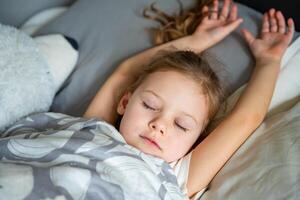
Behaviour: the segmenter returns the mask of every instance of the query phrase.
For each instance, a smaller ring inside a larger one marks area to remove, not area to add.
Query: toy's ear
[[[131,98],[132,93],[130,92],[126,92],[122,97],[119,102],[118,104],[117,111],[119,115],[123,115],[124,114],[130,98]]]
[[[37,44],[39,50],[45,59],[50,69],[50,72],[53,77],[55,88],[56,93],[63,84],[74,68],[77,62],[78,56],[78,46],[77,42],[73,39],[60,34],[54,34],[50,35],[37,36],[33,38]]]

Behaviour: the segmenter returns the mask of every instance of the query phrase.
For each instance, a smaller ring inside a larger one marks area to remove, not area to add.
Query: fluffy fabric
[[[52,75],[45,59],[39,50],[33,39],[16,29],[16,28],[0,24],[0,102],[0,131],[12,124],[19,119],[29,114],[48,110],[52,102],[55,92],[55,87]]]

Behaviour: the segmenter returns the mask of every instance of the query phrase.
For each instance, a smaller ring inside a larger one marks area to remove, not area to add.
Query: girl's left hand
[[[223,39],[233,31],[240,25],[243,20],[237,17],[238,15],[238,9],[236,5],[231,2],[231,0],[224,0],[223,6],[219,11],[219,0],[214,0],[212,8],[209,9],[207,6],[204,6],[201,13],[205,16],[200,23],[192,35],[196,44],[197,44],[197,41],[206,42],[208,47],[212,46]]]
[[[260,37],[256,38],[251,34],[248,30],[244,29],[242,31],[247,42],[254,56],[258,62],[278,61],[280,62],[283,55],[293,37],[294,31],[295,29],[293,20],[290,18],[287,22],[288,26],[286,27],[285,19],[281,12],[274,9],[270,9],[269,12],[265,12],[263,19],[261,32]]]

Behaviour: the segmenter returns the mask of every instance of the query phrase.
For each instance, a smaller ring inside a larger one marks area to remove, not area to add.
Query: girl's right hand
[[[275,11],[275,9],[271,9],[263,15],[263,19],[261,33],[259,38],[255,38],[248,30],[244,29],[242,31],[247,42],[257,62],[262,62],[264,63],[269,61],[274,62],[280,62],[283,55],[293,37],[294,31],[295,30],[293,21],[290,17],[287,22],[288,26],[286,28],[286,23],[284,17],[280,11]]]
[[[202,12],[203,18],[192,35],[194,45],[197,45],[197,41],[201,42],[201,46],[205,41],[207,48],[212,46],[220,41],[228,35],[238,27],[242,22],[242,18],[238,18],[238,9],[236,5],[230,0],[225,0],[221,9],[219,9],[219,0],[214,0],[211,9],[207,6],[203,6]]]

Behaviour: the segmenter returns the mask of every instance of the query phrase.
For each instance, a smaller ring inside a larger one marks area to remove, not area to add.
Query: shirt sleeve
[[[184,194],[188,195],[187,187],[188,175],[192,151],[191,152],[178,160],[173,162],[169,163],[173,170],[177,178],[178,183],[181,190]],[[195,200],[202,196],[202,195],[205,191],[208,188],[205,188],[195,194],[192,198],[194,200]]]
[[[178,183],[181,190],[184,194],[187,194],[187,184],[189,167],[190,163],[191,155],[192,152],[191,152],[188,154],[176,161],[169,163],[171,167],[172,167],[175,174],[177,178]]]

